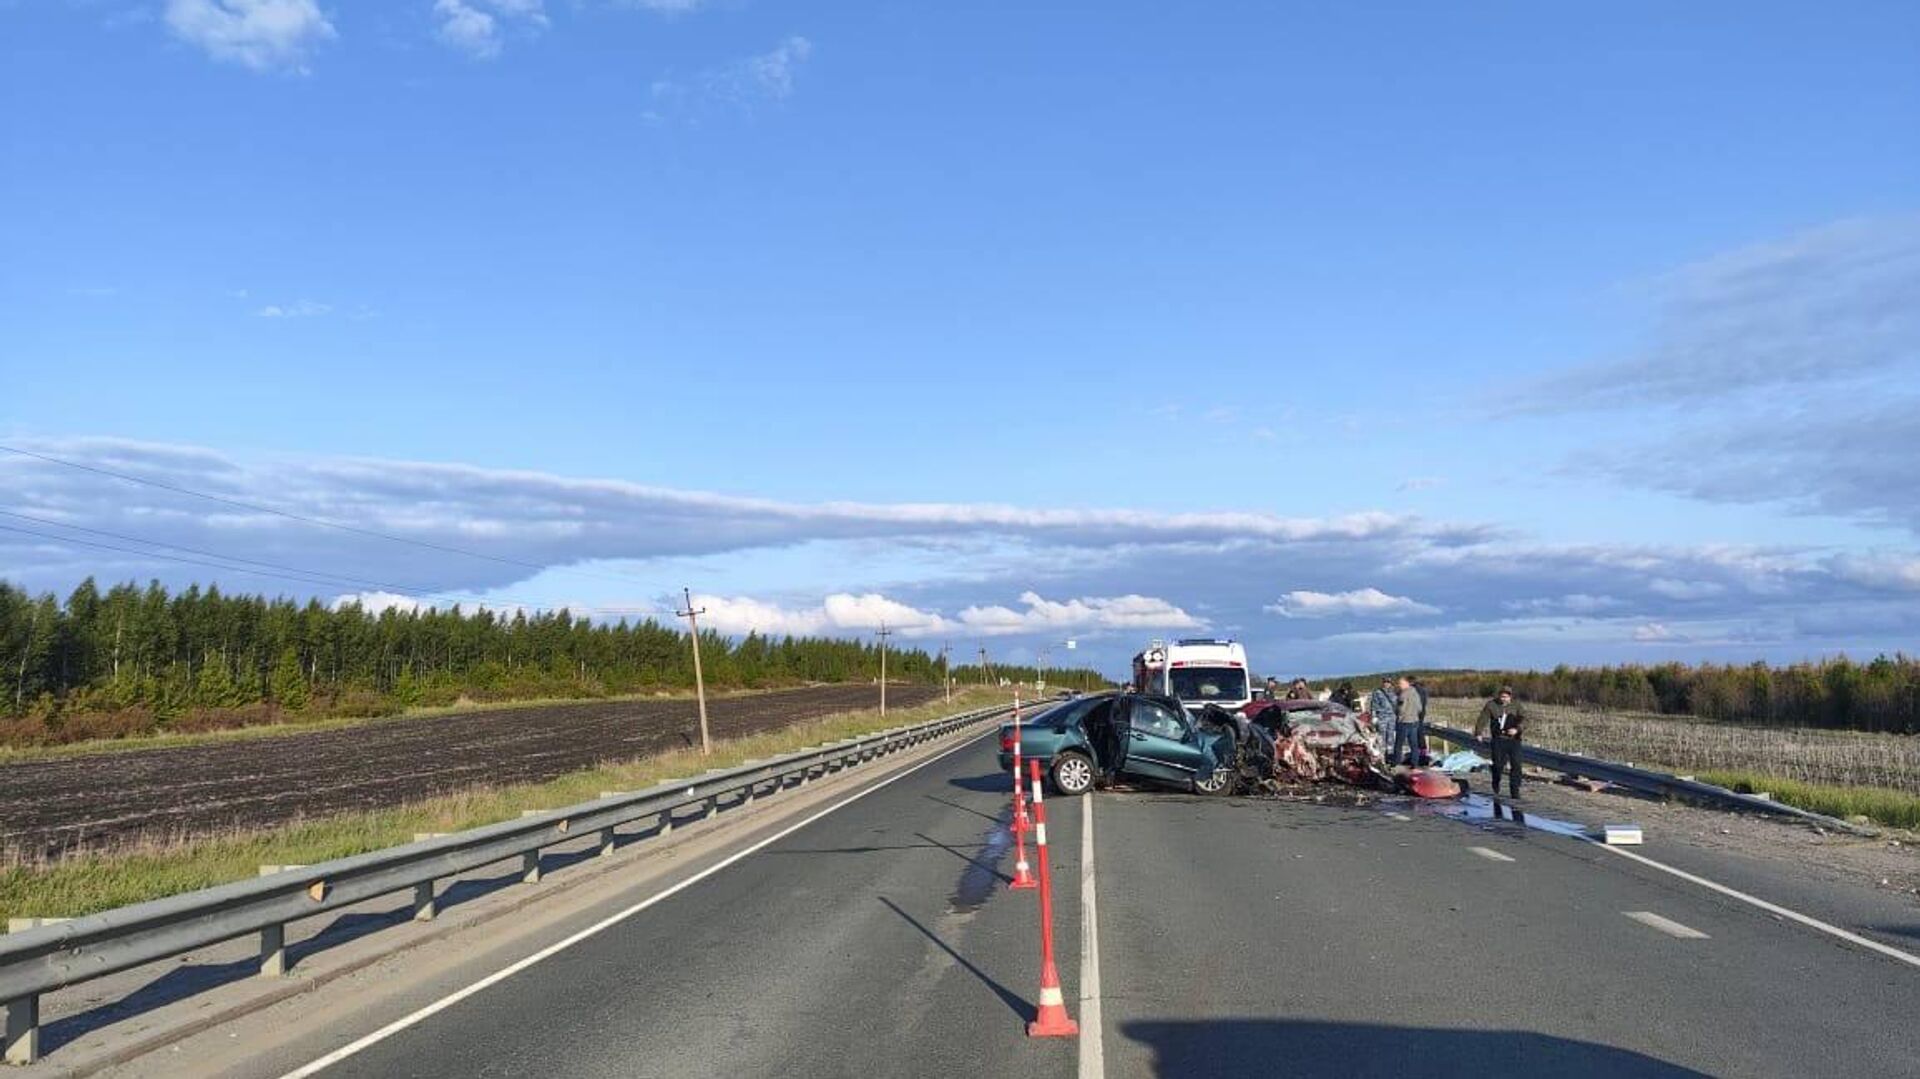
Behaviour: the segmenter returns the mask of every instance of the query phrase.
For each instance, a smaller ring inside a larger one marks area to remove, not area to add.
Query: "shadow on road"
[[[999,816],[930,795],[924,795],[927,799],[950,808],[978,816],[984,819],[997,823],[1003,822],[1006,815],[1010,815],[1011,810],[1009,805],[1007,813]]]
[[[914,928],[984,984],[1023,1020],[1031,1020],[1036,1014],[1035,1006],[994,979],[956,951],[937,935],[890,900],[882,896],[879,901]]]
[[[948,779],[949,785],[972,792],[1006,794],[1010,799],[1012,778],[1008,772],[996,772],[988,775],[955,777]]]
[[[1612,1079],[1679,1079],[1706,1075],[1632,1051],[1524,1031],[1468,1030],[1295,1020],[1232,1019],[1224,1020],[1138,1020],[1120,1024],[1123,1036],[1153,1050],[1153,1074],[1166,1076],[1279,1074],[1308,1077],[1380,1076],[1392,1079],[1501,1076],[1608,1077]]]

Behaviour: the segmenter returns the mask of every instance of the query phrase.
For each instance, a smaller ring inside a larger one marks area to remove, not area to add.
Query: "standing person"
[[[1389,765],[1391,762],[1391,750],[1397,737],[1396,729],[1397,709],[1392,679],[1383,677],[1379,687],[1369,695],[1369,709],[1375,726],[1389,754]]]
[[[1360,703],[1358,695],[1351,681],[1342,681],[1334,691],[1332,699],[1351,711],[1358,711]]]
[[[1278,701],[1281,696],[1281,687],[1276,677],[1270,676],[1265,681],[1264,695],[1265,699],[1271,701]]]
[[[1314,698],[1306,678],[1295,678],[1290,685],[1285,698],[1291,700],[1310,700]]]
[[[1418,765],[1424,731],[1425,709],[1424,697],[1409,677],[1403,676],[1398,681],[1398,700],[1396,733],[1388,764],[1403,763],[1411,767]],[[1402,761],[1401,747],[1404,743],[1407,750]]]
[[[1508,772],[1510,799],[1521,799],[1521,744],[1527,717],[1524,708],[1515,700],[1512,687],[1502,686],[1496,696],[1484,704],[1475,723],[1474,736],[1480,738],[1483,727],[1488,730],[1491,744],[1491,769],[1492,791],[1497,798],[1502,770]]]

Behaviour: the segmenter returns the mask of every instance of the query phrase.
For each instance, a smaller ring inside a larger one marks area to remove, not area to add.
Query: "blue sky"
[[[1920,433],[1920,14],[1911,4],[827,4],[766,0],[78,0],[0,3],[0,376],[3,443],[338,522],[509,558],[511,565],[368,540],[0,453],[0,507],[38,519],[0,537],[0,573],[34,588],[64,589],[85,575],[185,580],[213,570],[73,544],[63,523],[402,586],[394,594],[659,611],[683,583],[706,595],[726,628],[866,633],[883,615],[921,640],[1018,658],[1070,637],[1112,670],[1149,635],[1206,630],[1243,637],[1263,669],[1325,673],[1378,666],[1775,658],[1910,648],[1920,624],[1920,482],[1906,462]],[[311,585],[228,573],[234,586],[339,595]]]

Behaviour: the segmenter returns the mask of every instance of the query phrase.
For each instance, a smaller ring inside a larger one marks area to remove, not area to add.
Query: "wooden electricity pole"
[[[699,634],[697,619],[698,615],[706,613],[706,608],[695,609],[691,600],[690,589],[682,589],[687,604],[685,609],[677,612],[679,616],[689,619],[690,626],[701,738],[702,756],[708,756],[711,752],[710,736],[700,653]]]
[[[886,639],[894,633],[887,629],[883,621],[876,634],[880,641],[880,714],[883,719],[886,713]]]
[[[943,642],[941,653],[943,685],[944,700],[950,704],[952,683],[949,668],[949,655],[951,651],[951,642]]]

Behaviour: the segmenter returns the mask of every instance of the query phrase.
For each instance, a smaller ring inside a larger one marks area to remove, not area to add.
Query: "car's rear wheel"
[[[1061,794],[1075,796],[1085,794],[1094,787],[1095,771],[1091,760],[1083,754],[1069,751],[1057,755],[1052,765],[1051,774],[1054,786]]]

